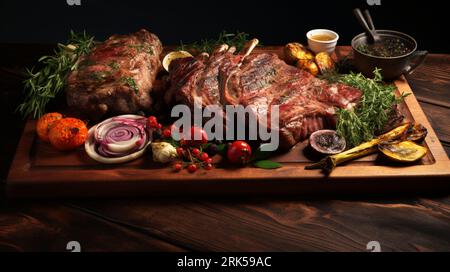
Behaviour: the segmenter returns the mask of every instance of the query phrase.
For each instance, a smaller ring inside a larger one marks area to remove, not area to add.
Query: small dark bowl
[[[410,74],[415,69],[423,63],[428,53],[427,51],[417,51],[418,46],[415,39],[408,35],[400,32],[388,30],[377,30],[377,32],[381,38],[397,38],[403,41],[412,50],[405,55],[394,57],[380,57],[367,54],[362,52],[357,49],[360,45],[364,45],[368,43],[368,36],[364,33],[357,35],[352,41],[352,46],[354,57],[354,64],[357,69],[367,77],[373,77],[373,71],[377,68],[381,69],[381,73],[383,79],[390,80],[395,79],[404,74]]]

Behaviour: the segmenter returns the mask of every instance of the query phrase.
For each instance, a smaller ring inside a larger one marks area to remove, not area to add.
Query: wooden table
[[[16,202],[6,201],[0,206],[0,251],[64,251],[68,242],[74,240],[80,242],[83,251],[285,251],[365,251],[368,241],[379,241],[383,251],[450,251],[450,197],[446,191],[433,195],[423,195],[405,196],[393,195],[382,198],[370,196],[342,197],[331,199],[262,198],[190,199],[111,199],[103,200],[87,199],[51,201],[33,200]],[[0,45],[0,108],[7,128],[11,130],[6,141],[1,142],[0,173],[4,180],[23,125],[22,120],[12,112],[20,96],[23,67],[31,66],[38,56],[48,53],[52,47],[41,45]],[[444,146],[450,155],[450,55],[430,55],[422,67],[407,78]]]

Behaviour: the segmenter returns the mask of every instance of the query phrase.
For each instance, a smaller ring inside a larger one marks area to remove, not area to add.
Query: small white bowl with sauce
[[[328,54],[332,54],[335,50],[337,43],[339,39],[339,35],[335,32],[330,30],[324,29],[316,29],[308,32],[306,36],[307,36],[309,48],[316,54],[320,52],[327,52]]]

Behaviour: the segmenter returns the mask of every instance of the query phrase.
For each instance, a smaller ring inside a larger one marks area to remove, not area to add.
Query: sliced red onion
[[[147,129],[147,120],[145,117],[134,115],[123,115],[106,120],[96,126],[92,132],[92,138],[89,144],[86,144],[86,152],[97,161],[106,162],[109,157],[109,159],[130,157],[134,159],[138,152],[141,156],[144,152],[140,152],[147,147],[151,140],[151,134]],[[112,160],[115,162],[121,162],[124,160]]]

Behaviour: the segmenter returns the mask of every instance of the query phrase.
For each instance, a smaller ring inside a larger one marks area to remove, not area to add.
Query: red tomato
[[[234,141],[228,148],[227,153],[227,157],[230,162],[234,164],[245,164],[249,162],[252,154],[250,145],[244,141]]]
[[[150,128],[158,128],[158,121],[156,117],[154,116],[150,116],[149,118],[148,116],[147,123]]]
[[[65,118],[54,122],[49,131],[48,136],[51,144],[57,149],[62,151],[71,150],[75,149],[84,144],[88,136],[88,130],[84,122],[78,119],[74,118]]]
[[[63,115],[59,113],[47,113],[40,118],[37,123],[36,128],[37,133],[40,139],[45,142],[50,142],[48,134],[51,127],[55,122],[56,121],[63,119]]]
[[[198,168],[197,165],[193,164],[192,164],[188,166],[188,172],[192,173],[196,172]]]

